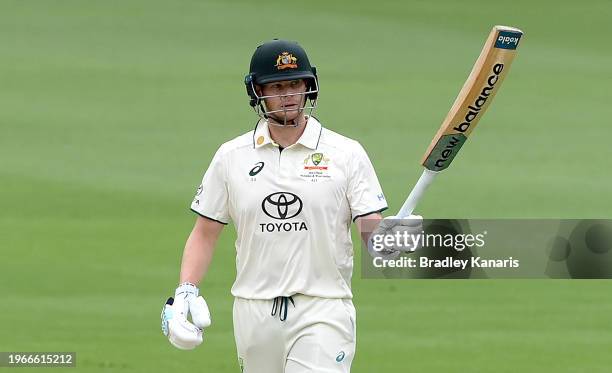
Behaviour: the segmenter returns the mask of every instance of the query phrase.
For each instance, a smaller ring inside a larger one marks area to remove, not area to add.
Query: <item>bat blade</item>
[[[511,64],[515,56],[523,32],[516,28],[504,26],[494,26],[490,33],[480,54],[472,70],[438,131],[432,140],[421,161],[425,169],[421,176],[402,206],[397,216],[403,218],[411,215],[416,206],[438,173],[448,167],[475,127],[484,114],[500,87],[509,70]]]
[[[423,166],[432,171],[441,171],[448,167],[484,114],[507,75],[523,32],[516,28],[504,26],[494,26],[490,33],[480,54],[471,72],[438,131],[426,151],[421,161]]]

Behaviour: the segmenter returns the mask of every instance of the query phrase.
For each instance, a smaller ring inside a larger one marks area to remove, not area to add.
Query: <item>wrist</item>
[[[198,287],[194,284],[189,282],[182,282],[184,283],[179,284],[175,291],[175,298],[182,294],[185,296],[192,295],[196,297],[199,295],[199,291]]]

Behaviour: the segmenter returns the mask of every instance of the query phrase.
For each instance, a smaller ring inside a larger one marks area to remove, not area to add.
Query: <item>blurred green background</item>
[[[251,54],[260,42],[276,37],[299,40],[318,69],[322,88],[317,116],[329,128],[361,141],[374,163],[393,212],[397,210],[420,173],[419,159],[461,88],[493,24],[513,25],[526,31],[511,72],[491,108],[450,169],[432,187],[417,211],[427,217],[471,217],[610,218],[612,203],[611,101],[612,97],[611,1],[376,1],[125,1],[1,0],[0,7],[0,283],[2,287],[0,351],[77,351],[77,371],[161,372],[166,371],[238,372],[231,322],[231,285],[234,275],[233,226],[225,229],[202,290],[210,305],[214,321],[204,345],[191,353],[173,349],[159,331],[159,310],[176,285],[182,247],[196,217],[187,209],[200,179],[219,144],[251,129],[255,122],[242,83]],[[609,372],[612,365],[612,284],[608,281],[401,281],[360,279],[358,257],[353,285],[358,316],[358,349],[352,372]]]

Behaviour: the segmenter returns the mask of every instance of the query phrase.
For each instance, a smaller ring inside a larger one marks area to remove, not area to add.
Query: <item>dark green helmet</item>
[[[307,86],[306,98],[313,101],[316,100],[318,91],[318,84],[315,66],[311,66],[307,55],[304,49],[296,42],[275,39],[258,46],[253,55],[250,64],[250,72],[245,78],[245,83],[248,94],[250,98],[250,105],[254,107],[260,104],[260,98],[255,94],[254,86],[279,81],[302,79],[306,80]]]

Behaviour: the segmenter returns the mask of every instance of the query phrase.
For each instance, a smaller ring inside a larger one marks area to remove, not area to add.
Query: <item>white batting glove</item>
[[[211,325],[211,319],[208,307],[202,296],[199,296],[199,289],[194,285],[190,283],[183,283],[176,289],[174,298],[169,298],[162,310],[161,318],[162,320],[162,331],[168,338],[171,344],[179,349],[190,350],[202,343],[203,337],[203,329]],[[189,314],[191,314],[191,323],[188,319]]]
[[[395,216],[388,216],[381,220],[378,227],[372,233],[368,242],[368,252],[373,257],[381,257],[384,259],[395,259],[403,252],[412,252],[422,247],[422,239],[420,238],[423,232],[423,218],[419,215],[412,215],[402,219]]]

